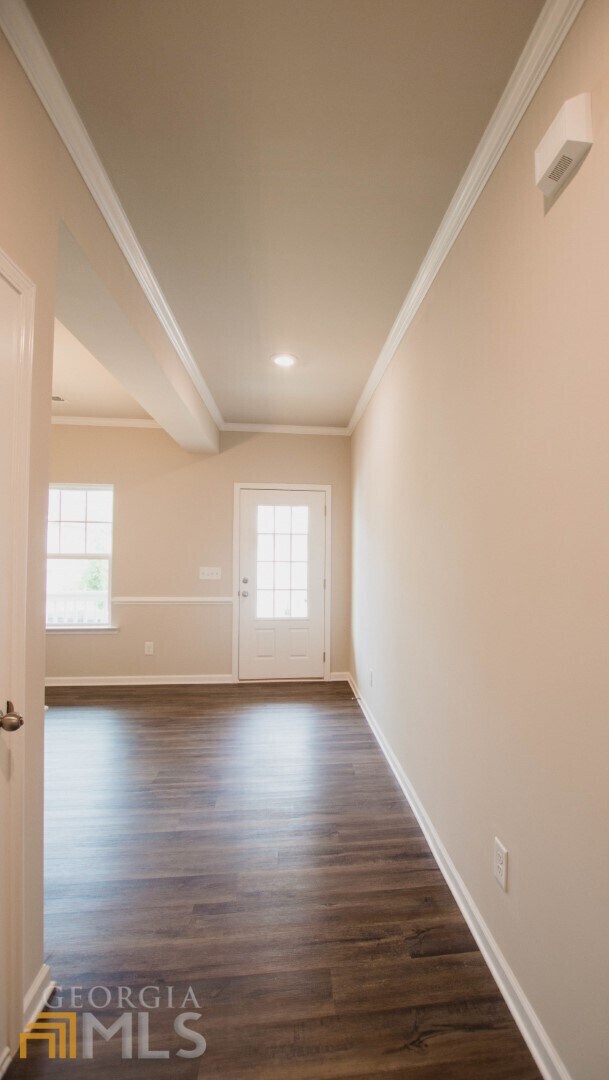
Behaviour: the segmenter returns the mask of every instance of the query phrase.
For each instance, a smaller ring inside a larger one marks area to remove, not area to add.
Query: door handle
[[[248,597],[249,594],[247,590],[243,590],[241,593],[242,597]]]
[[[7,701],[7,711],[5,715],[0,709],[0,726],[4,731],[11,732],[18,730],[23,725],[24,721],[23,716],[15,711],[14,706],[11,701]]]

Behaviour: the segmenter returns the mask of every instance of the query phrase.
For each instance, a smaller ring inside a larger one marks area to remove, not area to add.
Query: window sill
[[[83,625],[54,625],[52,626],[46,626],[46,632],[53,634],[100,634],[117,633],[121,627],[113,625],[103,626],[93,625],[89,626]]]

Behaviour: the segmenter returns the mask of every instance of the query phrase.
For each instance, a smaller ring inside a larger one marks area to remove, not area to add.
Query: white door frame
[[[23,710],[26,697],[26,672],[25,668],[30,445],[34,323],[36,286],[4,252],[0,249],[0,273],[21,298],[21,331],[19,345],[19,366],[15,399],[13,403],[15,422],[13,446],[11,508],[12,512],[11,558],[15,602],[11,605],[11,636],[16,645],[10,660],[10,692],[17,711]],[[24,900],[23,865],[25,840],[24,829],[24,769],[26,728],[10,736],[13,768],[9,790],[9,809],[10,813],[8,855],[10,879],[10,911],[2,914],[10,926],[11,947],[8,976],[11,993],[9,1025],[10,1050],[14,1052],[19,1033],[24,1023],[23,950],[24,932]],[[0,1070],[8,1065],[0,1060]]]
[[[233,585],[232,589],[233,609],[232,682],[239,683],[239,619],[240,615],[239,592],[240,499],[240,494],[243,489],[291,491],[311,491],[324,492],[326,497],[325,538],[325,566],[324,570],[325,584],[324,611],[324,681],[329,680],[331,669],[331,542],[332,534],[331,530],[332,510],[331,499],[332,485],[236,482],[234,486],[233,543]]]

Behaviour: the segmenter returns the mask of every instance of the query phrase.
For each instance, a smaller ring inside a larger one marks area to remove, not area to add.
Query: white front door
[[[23,708],[25,647],[24,642],[26,515],[26,492],[27,414],[29,410],[29,348],[28,329],[31,311],[21,286],[26,281],[0,251],[0,399],[4,405],[0,428],[0,639],[0,1073],[9,1060],[22,1022],[21,888],[22,828],[20,800],[24,733],[18,725],[17,713]],[[14,703],[15,716],[9,715],[8,701]]]
[[[322,678],[324,673],[325,627],[326,495],[324,490],[244,489],[240,491],[239,522],[239,653],[238,670],[240,679],[281,679]]]

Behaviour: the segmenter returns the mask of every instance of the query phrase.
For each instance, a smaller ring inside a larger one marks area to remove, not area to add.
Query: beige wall
[[[355,432],[353,453],[353,665],[358,684],[492,932],[575,1080],[605,1080],[609,1073],[609,496],[609,3],[588,0]],[[587,89],[592,93],[595,144],[583,167],[551,208],[534,186],[533,151],[564,100]],[[497,834],[509,848],[510,888],[504,895],[492,877],[492,843]]]
[[[23,733],[27,761],[25,800],[25,897],[24,984],[27,991],[40,970],[43,958],[42,921],[42,838],[43,760],[45,524],[47,499],[51,380],[58,236],[61,222],[65,223],[157,363],[208,429],[210,442],[217,438],[217,429],[201,403],[194,403],[181,364],[65,149],[5,39],[0,35],[0,247],[36,285],[33,399],[31,413],[30,494],[26,660],[27,689],[23,709],[27,720]]]
[[[350,440],[345,437],[223,433],[218,456],[188,454],[161,430],[54,426],[52,430],[51,477],[54,482],[111,483],[115,486],[113,589],[114,596],[231,596],[232,590],[234,482],[263,482],[330,484],[332,488],[332,627],[331,660],[333,671],[348,670],[350,613]],[[121,627],[117,634],[47,633],[47,673],[48,677],[136,675],[230,675],[232,664],[232,605],[121,605],[115,605],[113,621]],[[199,581],[200,565],[221,566],[221,582]],[[144,656],[144,640],[155,642],[155,656]]]

